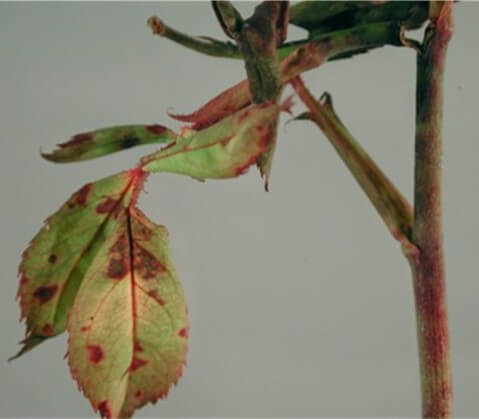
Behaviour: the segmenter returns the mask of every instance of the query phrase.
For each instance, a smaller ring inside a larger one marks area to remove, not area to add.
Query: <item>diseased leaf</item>
[[[183,122],[193,123],[192,129],[201,130],[213,124],[243,108],[249,105],[251,101],[251,96],[249,90],[248,80],[244,80],[222,92],[197,110],[192,113],[183,115],[168,113],[170,117]]]
[[[354,26],[373,23],[395,21],[404,25],[406,29],[419,29],[428,17],[429,1],[384,1],[380,2],[374,1],[302,1],[290,6],[289,21],[290,23],[303,28],[317,35],[346,29]]]
[[[171,261],[166,227],[153,224],[137,209],[130,207],[119,212],[115,223],[107,223],[104,232],[106,241],[88,270],[77,294],[68,324],[69,338],[69,364],[73,375],[94,407],[104,417],[130,417],[138,407],[166,396],[170,387],[180,378],[186,359],[188,328],[186,307],[182,290]]]
[[[130,202],[140,179],[140,172],[136,169],[105,178],[94,183],[88,183],[81,188],[54,214],[46,220],[45,224],[25,251],[19,268],[20,284],[18,295],[20,302],[22,319],[26,319],[26,339],[22,342],[24,346],[14,358],[19,356],[50,337],[60,334],[65,330],[67,317],[84,274],[94,259],[105,239],[105,225],[118,225],[117,216]]]
[[[110,127],[75,135],[67,142],[58,145],[57,149],[50,153],[42,153],[42,156],[47,160],[58,163],[72,162],[88,160],[123,150],[142,145],[158,143],[166,143],[175,139],[177,134],[162,125],[154,124],[152,125],[129,125]]]
[[[238,176],[246,171],[248,167],[257,162],[259,157],[275,139],[275,125],[280,108],[277,104],[263,103],[245,108],[213,125],[188,137],[181,137],[169,146],[141,160],[141,168],[148,172],[171,172],[183,174],[202,179],[207,178],[226,178]]]

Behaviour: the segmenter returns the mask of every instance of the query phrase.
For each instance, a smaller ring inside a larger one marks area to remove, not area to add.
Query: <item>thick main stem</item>
[[[412,269],[416,308],[417,328],[421,376],[422,406],[423,417],[443,418],[452,416],[452,388],[446,294],[442,226],[441,193],[442,119],[443,97],[443,78],[447,46],[453,30],[451,13],[452,3],[444,3],[438,18],[434,19],[426,31],[422,52],[417,58],[416,116],[415,163],[415,212],[412,239],[418,250],[406,253]]]

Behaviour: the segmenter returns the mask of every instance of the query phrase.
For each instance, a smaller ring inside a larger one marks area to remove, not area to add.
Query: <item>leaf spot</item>
[[[49,324],[44,325],[42,329],[42,334],[45,336],[53,336],[54,332],[54,329],[52,324],[48,323]]]
[[[44,304],[50,300],[51,300],[58,290],[58,285],[52,285],[50,286],[42,286],[36,289],[34,293],[33,294],[40,304]]]
[[[139,144],[140,142],[140,140],[136,137],[129,135],[122,139],[121,146],[122,149],[126,149],[131,148]]]
[[[118,259],[115,258],[111,259],[109,264],[107,273],[109,277],[113,279],[120,280],[124,278],[128,273],[129,272],[128,267],[126,263],[123,259]]]
[[[106,197],[106,198],[103,202],[99,203],[96,207],[96,212],[99,214],[111,214],[117,217],[122,210],[123,206],[119,204],[119,201],[115,200],[110,197]]]
[[[57,255],[53,254],[51,254],[48,259],[48,262],[52,264],[54,264],[57,260]]]
[[[132,372],[145,365],[148,364],[148,361],[138,358],[135,355],[130,365],[130,369]]]
[[[153,134],[160,135],[164,133],[167,129],[163,126],[158,124],[151,124],[153,125],[148,125],[145,127],[149,132]]]
[[[97,408],[102,418],[106,418],[109,419],[112,417],[111,410],[110,408],[107,400],[104,400],[98,404]]]
[[[148,296],[149,296],[156,301],[159,305],[163,306],[165,305],[165,301],[159,296],[158,295],[157,290],[152,290],[148,291]]]
[[[179,336],[183,338],[187,338],[188,336],[188,328],[184,327],[186,328],[182,328],[178,333]]]
[[[123,279],[127,275],[129,271],[129,267],[127,262],[129,259],[129,253],[128,242],[125,234],[122,234],[111,248],[110,250],[111,256],[107,270],[107,275],[111,278],[119,280]]]
[[[83,326],[80,328],[81,332],[88,332],[86,331],[90,330],[90,326]]]
[[[156,277],[158,273],[166,272],[166,268],[158,261],[157,261],[153,255],[143,248],[135,244],[134,253],[134,267],[135,271],[139,273],[144,280],[148,280]]]
[[[104,354],[103,350],[100,345],[88,345],[87,347],[88,357],[89,361],[94,364],[97,364],[104,359]]]

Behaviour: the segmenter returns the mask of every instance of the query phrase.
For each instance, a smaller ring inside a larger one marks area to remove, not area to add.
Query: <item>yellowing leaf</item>
[[[25,251],[19,268],[20,284],[18,295],[20,302],[22,318],[26,319],[27,333],[24,345],[16,357],[22,354],[48,338],[57,335],[65,330],[68,314],[85,272],[92,262],[105,239],[104,229],[107,224],[111,226],[118,224],[118,214],[129,205],[140,178],[145,176],[137,169],[111,176],[97,182],[84,185],[54,214],[46,220],[45,224]]]
[[[130,207],[119,213],[116,223],[108,223],[104,231],[106,241],[88,270],[77,294],[68,324],[69,338],[69,362],[72,373],[95,409],[104,417],[127,417],[144,404],[166,396],[170,387],[180,378],[186,360],[188,328],[186,307],[181,286],[177,279],[171,259],[166,228],[152,223],[137,209]]]
[[[228,178],[237,176],[245,172],[249,166],[256,163],[263,152],[267,150],[269,144],[275,141],[275,126],[280,108],[277,104],[263,103],[245,108],[207,128],[186,137],[180,137],[175,142],[163,149],[146,157],[141,160],[141,169],[147,172],[171,172],[189,175],[196,178]]]

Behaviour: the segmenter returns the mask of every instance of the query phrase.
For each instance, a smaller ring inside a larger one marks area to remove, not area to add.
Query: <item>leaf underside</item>
[[[199,179],[214,178],[228,178],[240,175],[246,171],[251,165],[256,163],[261,155],[275,140],[275,130],[277,119],[280,109],[278,105],[270,103],[264,103],[259,105],[252,105],[239,111],[204,129],[184,137],[180,137],[169,146],[142,159],[141,164],[141,169],[147,172],[170,172],[188,175]]]

